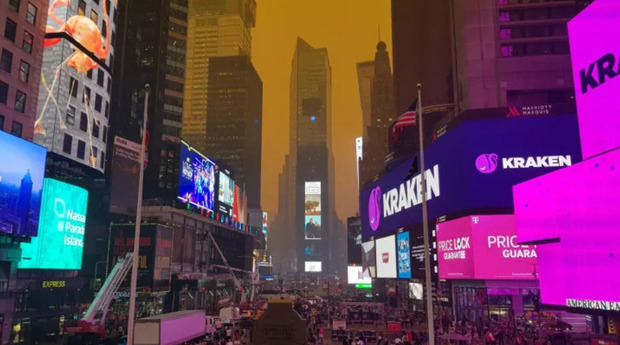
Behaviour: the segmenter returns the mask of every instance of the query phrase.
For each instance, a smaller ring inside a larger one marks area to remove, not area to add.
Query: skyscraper
[[[256,71],[252,65],[248,56],[231,56],[227,57],[210,57],[209,70],[207,106],[208,118],[206,132],[206,147],[204,152],[217,161],[233,169],[236,184],[245,189],[248,196],[248,208],[260,208],[261,172],[262,122],[262,82]]]
[[[49,0],[35,0],[33,1],[3,1],[0,5],[0,25],[4,29],[3,37],[0,41],[0,100],[0,129],[32,141],[34,122],[36,117],[41,71],[43,45]]]
[[[212,154],[206,151],[207,115],[207,109],[209,82],[210,57],[237,56],[250,56],[251,50],[251,29],[255,26],[256,14],[256,0],[219,0],[215,1],[189,0],[187,36],[187,53],[186,58],[187,64],[184,101],[183,138],[205,154]]]
[[[367,137],[367,124],[371,122],[371,104],[374,70],[374,60],[368,61],[357,63],[357,68],[358,86],[360,98],[360,103],[362,114],[363,137]]]

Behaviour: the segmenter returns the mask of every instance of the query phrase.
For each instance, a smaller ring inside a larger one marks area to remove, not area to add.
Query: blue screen
[[[544,117],[479,120],[465,122],[451,130],[425,149],[425,165],[427,185],[428,214],[431,220],[439,217],[471,214],[475,212],[490,213],[509,213],[513,211],[512,189],[513,185],[550,172],[581,160],[577,118],[574,114]],[[418,159],[414,156],[394,168],[378,181],[372,184],[360,194],[360,209],[363,240],[395,233],[398,228],[421,224],[421,183],[419,172],[408,177],[410,169]]]
[[[20,236],[36,236],[37,232],[41,205],[42,192],[47,150],[42,147],[4,132],[0,130],[0,232]]]
[[[215,164],[197,151],[187,143],[182,141],[180,153],[179,185],[178,192],[178,199],[183,202],[199,208],[213,211],[215,199]]]
[[[397,240],[398,272],[398,278],[404,278],[408,279],[411,278],[411,259],[409,237],[409,232],[403,232],[398,234],[397,235]]]

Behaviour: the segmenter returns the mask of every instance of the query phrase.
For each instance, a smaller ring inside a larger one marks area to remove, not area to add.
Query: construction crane
[[[127,273],[131,270],[133,253],[127,253],[124,257],[120,257],[87,310],[80,320],[79,319],[76,326],[70,326],[66,327],[66,331],[73,334],[90,335],[99,336],[100,339],[104,339],[106,335],[105,328],[105,321],[109,306],[114,297],[114,293],[116,292],[123,281]]]

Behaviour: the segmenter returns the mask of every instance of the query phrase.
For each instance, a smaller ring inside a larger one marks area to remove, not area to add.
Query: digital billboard
[[[305,261],[305,272],[322,272],[322,262],[320,261]]]
[[[36,236],[38,227],[45,167],[47,151],[42,147],[4,132],[0,130],[0,155],[3,163],[0,167],[0,233],[22,236]]]
[[[514,186],[515,216],[519,241],[544,243],[537,246],[539,257],[539,277],[542,303],[556,305],[592,309],[608,306],[610,310],[620,311],[620,295],[617,290],[620,285],[620,222],[619,212],[620,198],[620,150],[615,150],[590,158],[580,163]]]
[[[322,236],[322,232],[321,225],[322,227],[321,208],[321,182],[305,182],[305,195],[304,222],[305,240],[320,240]]]
[[[555,116],[510,118],[468,121],[456,126],[425,149],[428,210],[429,220],[443,216],[455,216],[480,213],[513,213],[512,189],[513,185],[575,163],[581,160],[577,119],[575,115],[553,115]],[[395,233],[397,229],[421,223],[421,179],[420,172],[409,174],[418,168],[417,155],[394,167],[382,178],[372,184],[360,194],[360,215],[362,223],[363,240]]]
[[[437,224],[437,248],[439,264],[439,278],[444,279],[475,279],[498,280],[535,280],[537,276],[537,247],[518,244],[514,215],[476,215],[459,218]]]
[[[409,298],[415,300],[423,300],[424,291],[423,290],[423,285],[420,283],[418,283],[411,282],[407,285],[409,285]]]
[[[234,182],[229,175],[224,172],[220,170],[219,175],[218,201],[223,203],[230,207],[232,207],[234,203],[234,186],[235,186]]]
[[[188,143],[182,140],[181,142],[180,159],[178,198],[181,202],[206,210],[214,211],[215,193],[215,163],[199,152]]]
[[[140,144],[128,140],[118,136],[114,138],[110,188],[110,212],[120,214],[125,214],[130,215],[135,214],[137,203],[140,164],[139,160],[140,152]]]
[[[376,258],[377,278],[397,278],[397,264],[395,240],[395,235],[390,236],[386,237],[375,240],[376,246]]]
[[[582,150],[584,158],[590,157],[599,153],[620,147],[620,103],[617,97],[620,92],[620,41],[620,15],[620,3],[616,0],[596,0],[567,23],[568,31],[575,93],[578,111]]]
[[[412,277],[411,262],[410,244],[410,240],[409,231],[398,233],[396,238],[397,242],[398,266],[398,278],[405,279],[409,279]]]
[[[233,214],[232,218],[235,223],[239,222],[239,216],[240,206],[242,199],[241,194],[241,190],[235,183],[234,186],[234,193],[233,204],[232,211],[233,209]]]
[[[43,193],[39,223],[38,236],[32,238],[30,243],[21,243],[22,256],[18,264],[18,269],[53,269],[76,270],[81,269],[86,227],[86,219],[88,199],[88,191],[82,188],[50,178],[45,178],[43,186]]]
[[[267,212],[263,212],[262,221],[262,230],[265,240],[266,243],[268,243],[268,214]]]
[[[374,278],[376,277],[376,253],[375,242],[371,240],[367,242],[363,242],[361,246],[362,248],[362,264],[364,276]]]
[[[348,266],[347,269],[347,280],[348,284],[372,284],[372,278],[364,275],[362,266]]]

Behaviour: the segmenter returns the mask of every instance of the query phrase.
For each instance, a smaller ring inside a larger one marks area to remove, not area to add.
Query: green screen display
[[[57,269],[76,270],[81,269],[88,197],[88,190],[53,179],[47,178],[44,181],[38,231],[38,236],[31,239],[31,243],[21,243],[22,257],[18,264],[18,269]]]

